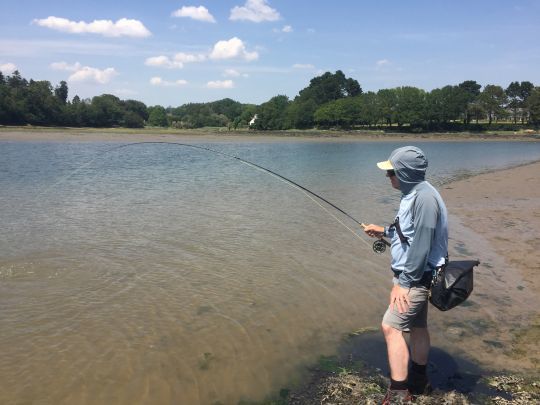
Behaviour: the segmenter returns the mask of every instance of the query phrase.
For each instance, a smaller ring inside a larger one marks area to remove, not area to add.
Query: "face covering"
[[[390,161],[394,169],[399,182],[401,192],[405,195],[409,193],[415,186],[425,180],[425,174],[428,166],[428,162],[422,150],[413,146],[406,146],[394,150],[391,154],[388,160]]]

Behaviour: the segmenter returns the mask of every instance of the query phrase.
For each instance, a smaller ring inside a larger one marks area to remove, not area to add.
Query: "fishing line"
[[[203,146],[176,142],[162,141],[144,141],[125,144],[104,151],[100,155],[108,153],[114,150],[120,149],[132,146],[148,144],[166,144],[182,146],[206,151],[236,160],[243,164],[272,176],[292,187],[302,192],[329,215],[348,230],[358,239],[371,248],[377,253],[383,253],[389,244],[387,241],[381,238],[374,242],[372,246],[366,241],[356,232],[330,211],[316,199],[314,197],[324,202],[339,211],[354,222],[362,227],[366,226],[351,215],[325,198],[292,180],[278,173],[255,163],[234,155]]]
[[[379,238],[371,245],[356,232],[333,213],[319,202],[322,201],[335,209],[363,228],[365,224],[361,222],[345,211],[325,198],[292,180],[276,172],[250,161],[228,153],[203,146],[176,142],[164,141],[143,141],[124,144],[110,148],[99,153],[94,158],[87,162],[42,191],[38,193],[38,196],[44,193],[65,181],[87,167],[102,156],[116,150],[138,145],[153,144],[164,144],[181,146],[206,151],[232,159],[237,161],[252,168],[270,175],[290,186],[300,191],[305,195],[350,232],[360,241],[370,247],[377,253],[383,253],[390,244],[385,238]]]

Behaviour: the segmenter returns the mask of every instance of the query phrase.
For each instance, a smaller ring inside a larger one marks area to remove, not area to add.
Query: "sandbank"
[[[540,141],[539,133],[514,132],[482,133],[426,133],[416,134],[371,130],[340,131],[336,130],[266,131],[252,131],[248,130],[230,131],[224,128],[218,129],[196,129],[192,130],[161,128],[130,129],[122,128],[65,128],[21,127],[0,127],[0,141],[87,142],[149,142],[153,141],[172,142],[269,142],[305,141],[314,142],[320,141],[329,142],[364,141],[405,141],[409,140],[436,141],[507,141],[511,140],[522,141]]]

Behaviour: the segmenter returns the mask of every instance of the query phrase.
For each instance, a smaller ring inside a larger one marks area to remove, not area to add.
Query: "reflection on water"
[[[0,236],[0,363],[1,403],[204,403],[235,403],[242,399],[260,399],[297,377],[301,366],[332,350],[343,334],[360,327],[377,325],[386,301],[388,257],[373,254],[369,243],[361,242],[306,196],[274,178],[217,155],[172,145],[136,145],[105,152],[118,144],[88,143],[28,143],[0,142],[0,224],[4,232]],[[397,144],[360,142],[327,143],[323,142],[251,143],[245,142],[204,145],[259,163],[323,195],[362,222],[389,222],[399,197],[388,186],[374,162],[384,159]],[[460,170],[478,171],[540,158],[540,149],[537,144],[430,143],[422,144],[430,160],[434,183],[460,175]],[[354,227],[346,218],[338,217],[349,226]]]

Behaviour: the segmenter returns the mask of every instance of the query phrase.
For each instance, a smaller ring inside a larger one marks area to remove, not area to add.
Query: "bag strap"
[[[401,228],[399,224],[399,217],[396,217],[395,221],[389,226],[389,230],[393,228],[395,229],[398,235],[401,242],[401,243],[405,243],[408,246],[410,246],[408,239],[402,232]]]

